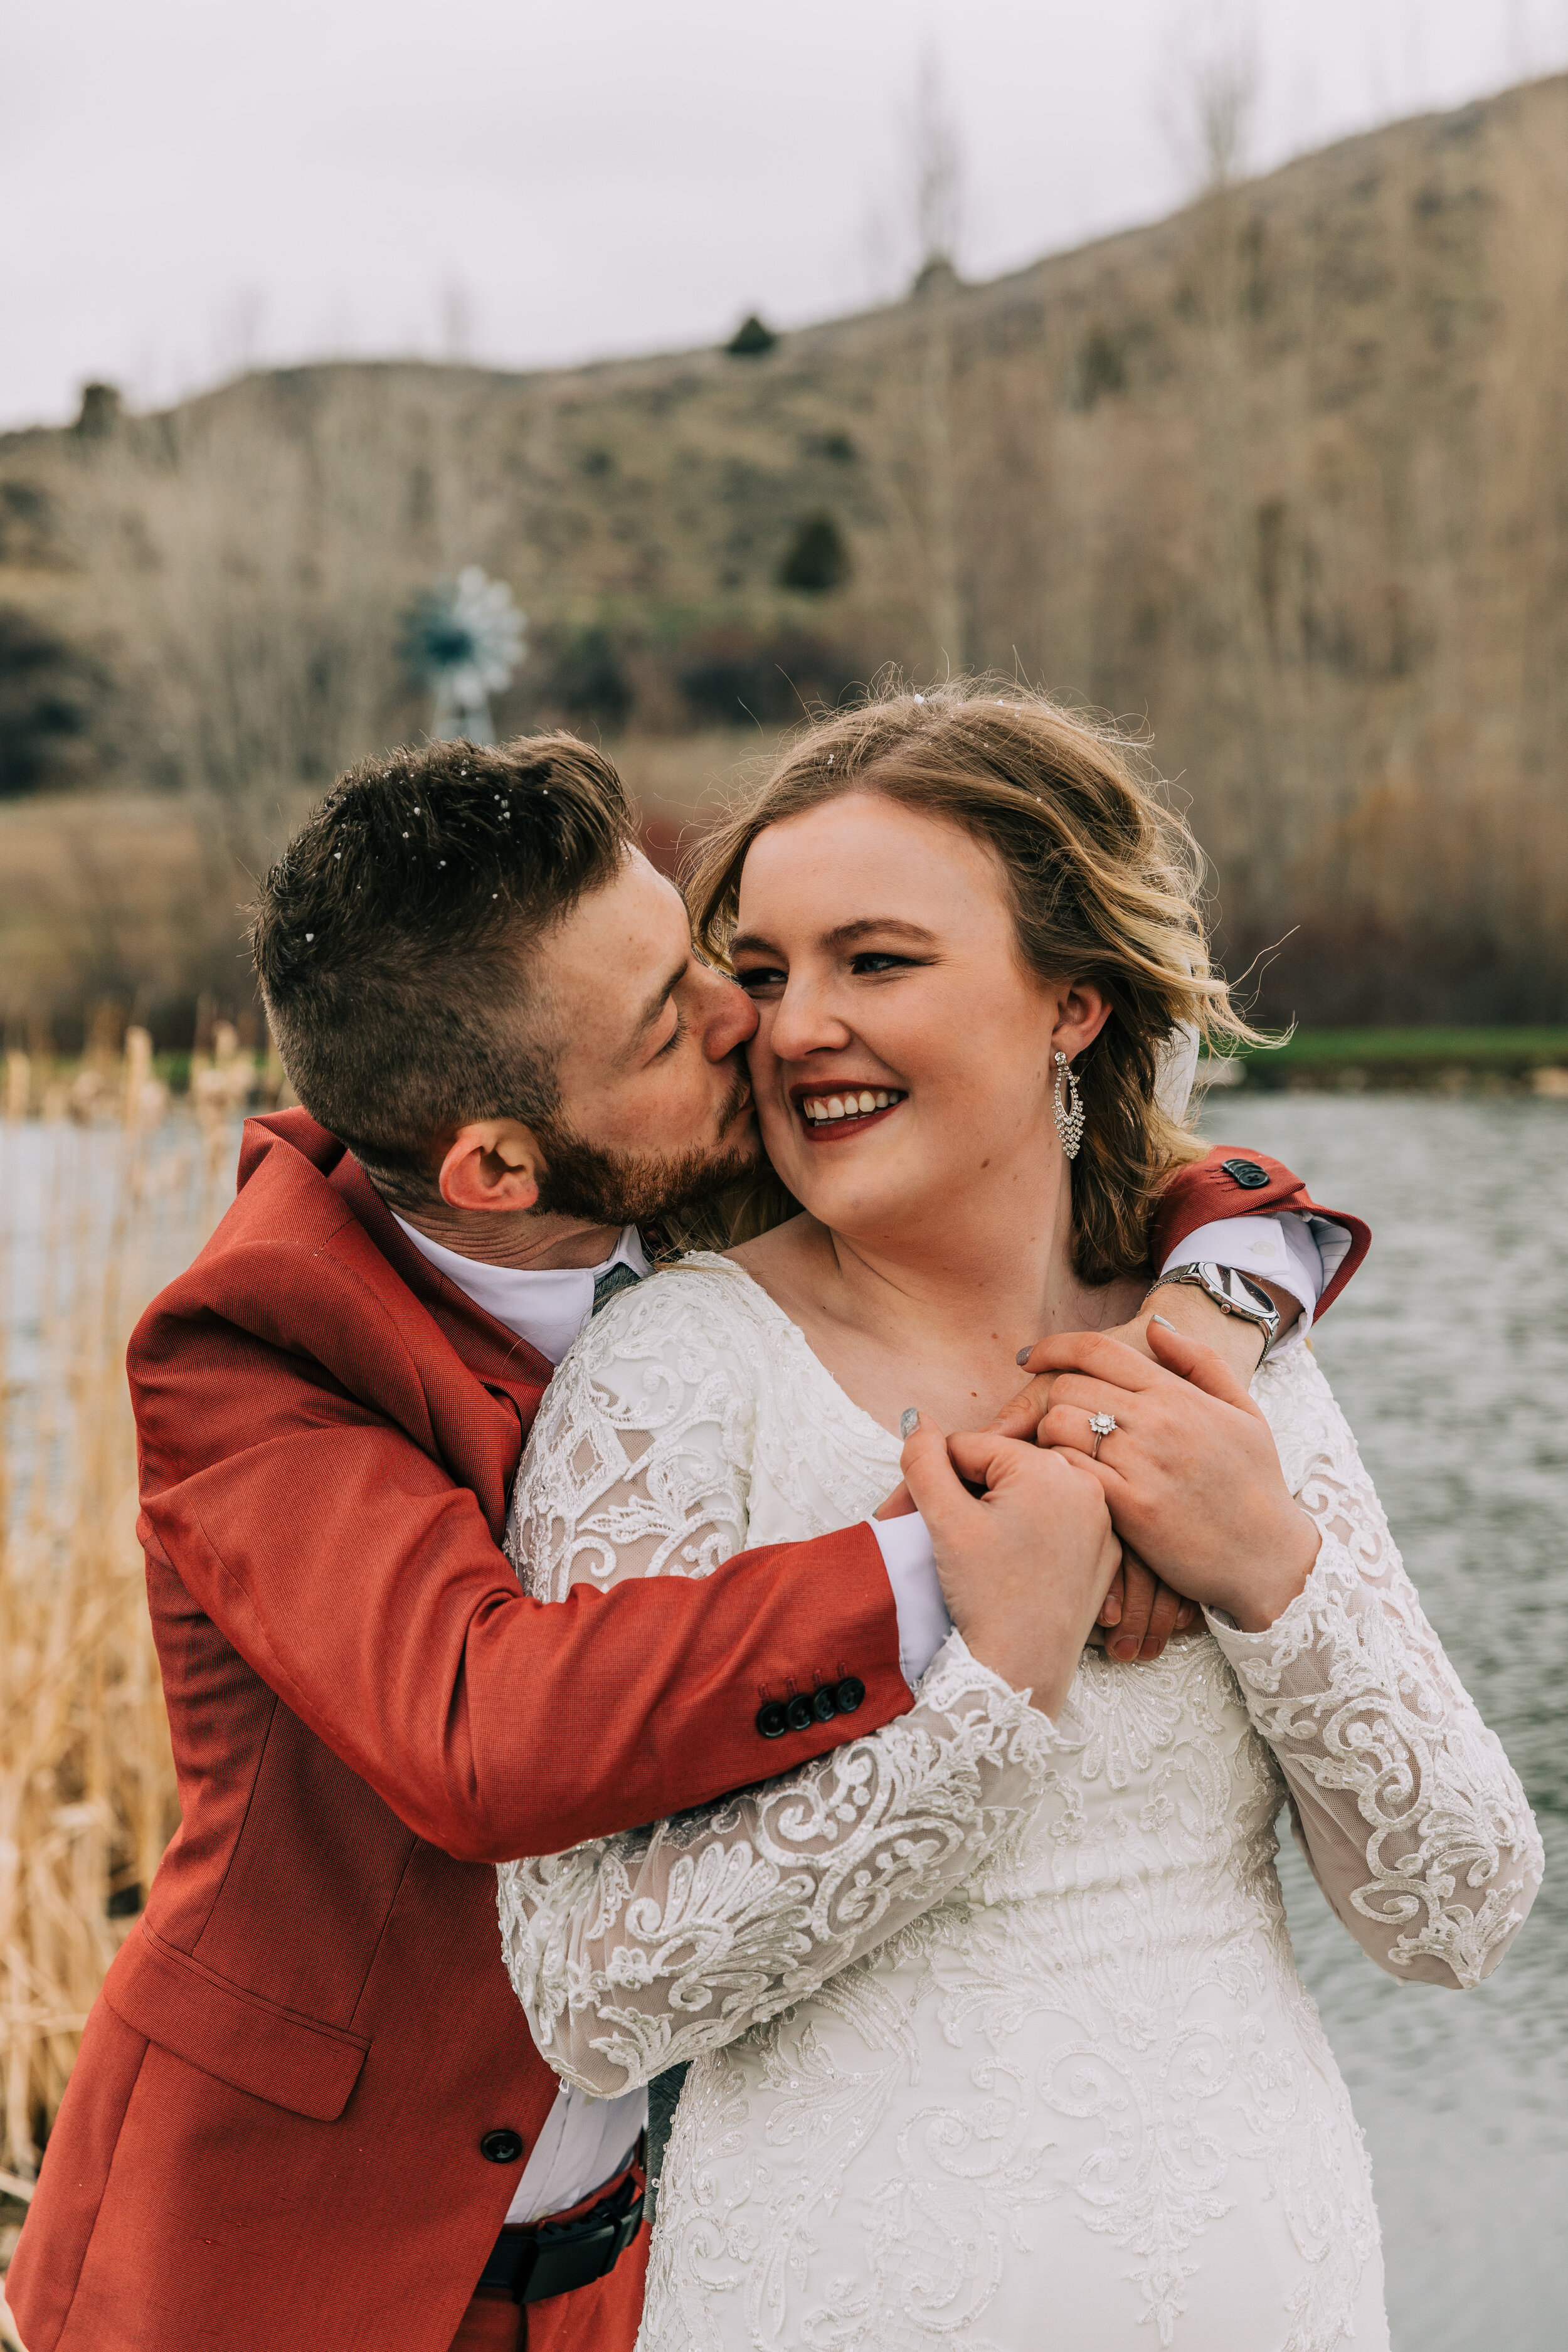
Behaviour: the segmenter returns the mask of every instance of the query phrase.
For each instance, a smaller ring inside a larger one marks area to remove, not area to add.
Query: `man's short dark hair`
[[[475,1119],[506,1117],[534,1126],[549,1120],[559,1096],[548,1009],[529,982],[529,950],[586,894],[616,878],[633,836],[631,812],[615,768],[591,746],[559,732],[485,747],[459,741],[399,749],[362,762],[342,777],[269,873],[252,910],[250,945],[273,1035],[295,1091],[313,1118],[348,1145],[392,1205],[414,1212],[434,1198],[433,1139]]]

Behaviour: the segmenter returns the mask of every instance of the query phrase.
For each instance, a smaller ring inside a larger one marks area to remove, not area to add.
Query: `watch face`
[[[1223,1309],[1259,1324],[1270,1339],[1278,1332],[1279,1314],[1267,1292],[1242,1271],[1215,1264],[1201,1264],[1193,1269],[1194,1279]]]

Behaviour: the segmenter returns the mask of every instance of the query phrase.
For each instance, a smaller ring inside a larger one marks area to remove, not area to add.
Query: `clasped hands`
[[[1100,1616],[1112,1655],[1156,1657],[1172,1633],[1192,1622],[1198,1603],[1224,1610],[1246,1631],[1265,1630],[1301,1591],[1320,1548],[1317,1529],[1288,1490],[1267,1420],[1245,1386],[1214,1349],[1150,1318],[1143,1333],[1147,1357],[1111,1333],[1071,1333],[1040,1343],[1026,1358],[1029,1383],[991,1425],[994,1432],[1071,1454],[1099,1482],[1123,1552],[1121,1591],[1114,1579]],[[1095,1447],[1089,1418],[1098,1413],[1114,1418],[1116,1429]]]
[[[1267,1629],[1302,1589],[1320,1549],[1318,1530],[1287,1489],[1267,1420],[1218,1352],[1144,1315],[1124,1339],[1110,1333],[1070,1333],[1039,1343],[1025,1360],[1029,1381],[986,1430],[945,1436],[926,1415],[906,1443],[903,1465],[908,1490],[930,1528],[948,1602],[972,1652],[1055,1715],[1084,1643],[1101,1624],[1111,1656],[1152,1659],[1202,1604],[1226,1612],[1244,1632]],[[1110,1414],[1117,1425],[1095,1451],[1089,1417]],[[1041,1576],[1041,1517],[1050,1527],[1050,1574]]]

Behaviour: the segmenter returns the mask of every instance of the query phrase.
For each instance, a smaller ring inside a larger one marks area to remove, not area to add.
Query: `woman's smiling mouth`
[[[883,1087],[842,1087],[795,1091],[795,1105],[807,1136],[814,1141],[826,1142],[860,1133],[899,1107],[908,1097],[905,1090]]]

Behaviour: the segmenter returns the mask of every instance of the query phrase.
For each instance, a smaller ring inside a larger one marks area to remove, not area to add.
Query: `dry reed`
[[[215,1056],[194,1074],[191,1116],[170,1117],[145,1031],[131,1030],[122,1058],[86,1065],[68,1085],[38,1072],[21,1054],[6,1056],[0,1146],[0,2197],[25,2203],[92,2002],[178,1820],[172,1757],[137,1544],[134,1431],[122,1364],[128,1333],[150,1296],[193,1255],[225,1204],[236,1139],[234,1119],[256,1081],[256,1067],[221,1024]]]

